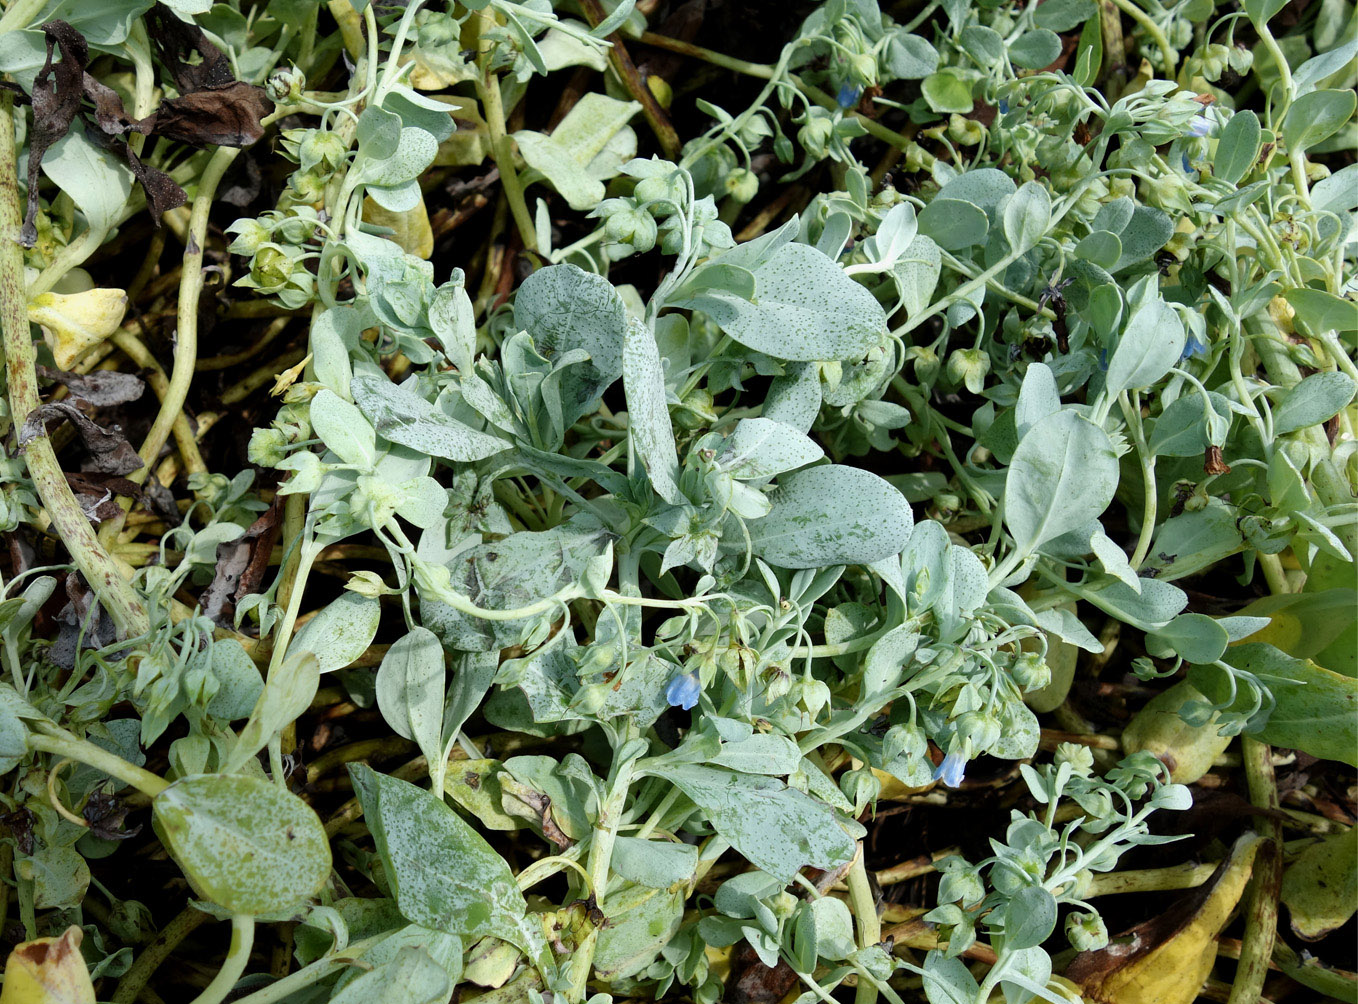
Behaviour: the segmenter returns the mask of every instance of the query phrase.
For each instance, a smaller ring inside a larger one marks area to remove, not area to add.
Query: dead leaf
[[[130,402],[139,398],[145,390],[145,383],[137,375],[108,370],[98,370],[85,375],[39,366],[37,371],[45,378],[59,383],[67,387],[73,397],[79,398],[97,406],[107,406]]]
[[[73,401],[65,400],[41,405],[26,417],[19,438],[20,448],[40,436],[47,435],[46,422],[63,417],[72,422],[90,456],[88,470],[103,474],[124,475],[141,468],[144,462],[121,433],[99,426],[81,411]]]
[[[66,134],[80,107],[84,69],[88,56],[88,46],[83,36],[67,22],[55,20],[42,25],[46,43],[46,58],[43,66],[34,79],[32,98],[33,125],[29,137],[28,182],[28,202],[19,242],[25,247],[32,248],[37,240],[36,217],[39,203],[38,194],[41,161],[47,149]],[[54,50],[60,50],[61,62],[53,64]]]
[[[213,44],[196,24],[182,20],[162,4],[157,3],[145,15],[149,36],[161,61],[169,70],[181,94],[231,83],[235,79],[229,60],[224,53]],[[187,57],[198,56],[197,61],[190,63]]]
[[[166,99],[153,114],[135,124],[136,131],[198,146],[246,147],[258,141],[263,135],[261,120],[273,110],[273,105],[262,88],[240,81],[234,81],[225,85],[194,91],[178,98]]]
[[[281,512],[279,496],[268,510],[261,514],[240,538],[218,544],[217,563],[212,581],[202,595],[200,602],[204,613],[220,626],[230,626],[234,617],[234,604],[246,595],[257,591],[262,581],[277,534]]]
[[[1358,828],[1349,828],[1344,832],[1321,841],[1305,849],[1283,874],[1280,899],[1289,908],[1292,930],[1300,937],[1309,941],[1320,940],[1346,923],[1354,915],[1358,897]]]
[[[97,523],[117,517],[122,511],[117,501],[119,496],[139,499],[143,496],[140,486],[126,478],[92,472],[66,472],[65,477],[85,515],[93,522]]]
[[[1208,882],[1183,898],[1163,914],[1131,929],[1103,950],[1079,953],[1063,974],[1078,985],[1086,999],[1104,1004],[1192,1004],[1213,967],[1217,952],[1216,939],[1227,924],[1250,879],[1254,857],[1264,839],[1252,833],[1239,839],[1228,857]]]

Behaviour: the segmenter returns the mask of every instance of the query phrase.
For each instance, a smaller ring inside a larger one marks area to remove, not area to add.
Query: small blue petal
[[[1183,153],[1181,156],[1182,168],[1187,173],[1191,173],[1193,169],[1187,154]]]
[[[962,783],[967,761],[965,756],[960,751],[954,751],[947,754],[942,763],[933,771],[933,780],[941,780],[947,787],[956,788]]]
[[[698,702],[701,688],[697,675],[693,673],[689,673],[677,677],[670,681],[666,690],[666,700],[672,706],[679,707],[685,710],[691,710]]]
[[[837,102],[841,108],[847,109],[856,106],[862,91],[862,87],[846,81],[841,87],[837,96]]]
[[[998,102],[998,109],[1001,114],[1007,114],[1009,111],[1009,104],[1006,99],[1000,99]]]
[[[1098,358],[1098,365],[1100,370],[1107,372],[1109,360],[1108,350],[1106,349],[1101,349]]]
[[[1189,333],[1179,361],[1182,363],[1193,357],[1200,356],[1207,354],[1209,347],[1207,343],[1204,339],[1200,339],[1196,333]]]
[[[1189,120],[1188,127],[1189,134],[1196,137],[1204,137],[1208,135],[1212,127],[1212,121],[1203,115],[1195,115]]]

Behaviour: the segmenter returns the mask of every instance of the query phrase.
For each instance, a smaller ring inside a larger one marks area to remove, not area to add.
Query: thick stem
[[[34,350],[26,308],[23,253],[17,241],[22,223],[17,184],[12,92],[0,95],[0,319],[3,329],[11,418],[19,426],[39,405]],[[66,480],[49,438],[42,433],[24,448],[28,469],[45,509],[75,563],[124,638],[140,636],[149,631],[149,618],[140,598],[96,536]]]
[[[134,1004],[149,979],[180,943],[193,931],[210,919],[209,915],[189,905],[168,923],[136,959],[120,980],[110,1000],[112,1004]]]
[[[1261,815],[1255,818],[1254,827],[1269,842],[1259,847],[1254,862],[1240,958],[1228,1004],[1252,1004],[1259,999],[1269,967],[1277,931],[1278,901],[1282,875],[1282,825],[1272,815]],[[1242,739],[1242,752],[1251,802],[1265,812],[1277,813],[1280,806],[1269,745],[1245,735]]]
[[[248,963],[254,939],[255,921],[252,915],[236,914],[232,918],[232,934],[228,953],[218,973],[192,1004],[221,1004],[243,973]]]
[[[490,68],[491,47],[479,52],[480,69],[475,82],[478,98],[482,106],[489,134],[492,156],[499,171],[505,195],[525,249],[531,251],[536,251],[536,228],[527,206],[522,183],[515,168],[513,141],[507,134],[506,118],[498,78]],[[498,27],[492,8],[488,6],[478,14],[480,31]]]
[[[881,940],[881,920],[867,874],[863,845],[860,841],[857,855],[848,872],[847,881],[850,903],[856,922],[860,949],[878,944]],[[878,995],[878,988],[873,982],[859,977],[854,1004],[874,1004]]]
[[[31,749],[56,754],[86,764],[134,787],[152,799],[170,785],[163,778],[132,764],[113,754],[56,727],[37,723],[34,727],[45,731],[29,733],[27,744]]]

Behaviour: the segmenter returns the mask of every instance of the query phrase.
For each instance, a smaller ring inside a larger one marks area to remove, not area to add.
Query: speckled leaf
[[[176,781],[156,796],[152,805],[155,828],[198,895],[232,912],[264,916],[294,909],[319,893],[330,875],[331,854],[324,828],[313,810],[297,796],[264,778],[237,774],[201,774]]]
[[[718,833],[753,864],[787,884],[805,864],[828,870],[852,859],[856,849],[854,838],[841,826],[831,808],[774,778],[737,773],[694,765],[667,766],[663,774],[699,806]]]
[[[383,659],[376,676],[376,698],[383,716],[395,732],[403,738],[414,741],[432,765],[439,758],[444,698],[444,661],[442,645],[432,631],[422,627],[417,627],[392,644]]]
[[[310,404],[310,419],[316,435],[345,463],[371,468],[376,458],[375,435],[372,427],[357,408],[327,388],[320,391]]]
[[[908,540],[913,526],[913,512],[903,495],[883,479],[862,469],[837,465],[827,465],[805,469],[785,479],[771,495],[772,510],[767,516],[748,522],[753,551],[771,564],[786,568],[810,568],[841,564],[866,564],[900,552]]]
[[[1115,394],[1124,390],[1144,388],[1160,380],[1180,360],[1186,341],[1186,332],[1181,318],[1175,309],[1156,296],[1141,304],[1130,317],[1109,361],[1106,379],[1106,393]]]
[[[376,633],[381,614],[380,601],[351,591],[347,591],[325,607],[301,628],[292,641],[291,651],[309,651],[315,653],[321,673],[344,668],[360,657],[371,643]]]
[[[1048,416],[1033,424],[1015,451],[1004,483],[1004,519],[1020,552],[1030,553],[1070,528],[1097,518],[1112,500],[1119,478],[1118,463],[1111,441],[1101,428],[1069,409]]]
[[[574,349],[585,349],[591,361],[570,367],[561,375],[561,400],[564,424],[571,424],[623,373],[623,341],[628,317],[622,299],[608,280],[567,263],[541,269],[525,280],[515,296],[514,313],[516,325],[529,333],[539,351],[549,359]]]
[[[706,289],[671,305],[701,309],[729,336],[747,347],[779,359],[798,361],[856,359],[883,340],[886,328],[885,313],[874,297],[823,253],[805,244],[789,243],[778,248],[769,259],[752,269],[757,284],[753,301],[715,289]]]
[[[509,448],[509,442],[475,430],[450,417],[416,394],[380,376],[365,374],[355,376],[350,385],[357,405],[373,424],[378,434],[389,441],[444,459],[465,463],[486,458]]]
[[[753,479],[769,477],[801,467],[820,459],[823,455],[821,447],[804,434],[777,421],[765,418],[747,418],[739,421],[716,462],[725,472],[738,479]]]
[[[410,783],[374,771],[365,764],[349,764],[349,772],[401,913],[412,922],[471,940],[488,934],[522,944],[519,926],[527,907],[507,863],[465,822],[439,798]]]
[[[679,463],[667,404],[664,377],[655,340],[646,326],[634,320],[629,323],[624,340],[622,367],[628,411],[628,428],[632,444],[657,493],[667,502],[678,505],[686,500],[678,488]]]

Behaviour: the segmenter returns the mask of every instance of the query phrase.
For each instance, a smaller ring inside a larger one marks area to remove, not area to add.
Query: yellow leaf
[[[366,222],[391,229],[395,233],[388,237],[409,254],[427,260],[433,252],[433,235],[426,207],[422,197],[415,208],[402,212],[393,212],[382,207],[370,198],[364,198],[363,218]]]
[[[58,938],[42,938],[20,944],[11,952],[5,969],[3,990],[0,994],[0,1004],[95,1004],[94,988],[79,949],[83,934],[79,927],[71,926]]]
[[[1131,940],[1120,939],[1102,950],[1080,953],[1067,969],[1065,976],[1080,986],[1086,999],[1104,1004],[1192,1004],[1213,967],[1217,951],[1216,939],[1227,924],[1250,879],[1254,856],[1263,839],[1252,834],[1242,837],[1211,880],[1161,915],[1129,931]]]
[[[1187,784],[1198,781],[1211,767],[1215,758],[1226,750],[1233,737],[1219,735],[1219,715],[1214,713],[1206,724],[1199,726],[1189,725],[1180,715],[1180,711],[1187,702],[1205,700],[1204,695],[1186,681],[1181,681],[1155,697],[1134,716],[1122,733],[1121,742],[1124,751],[1130,754],[1147,749],[1169,767],[1173,782]]]
[[[1354,915],[1358,892],[1358,828],[1350,828],[1343,833],[1326,839],[1307,848],[1285,872],[1281,888],[1281,900],[1288,908],[1294,933],[1309,941],[1319,940],[1345,924]]]
[[[89,349],[103,341],[118,330],[126,311],[127,299],[125,291],[111,288],[97,288],[82,292],[66,294],[48,292],[34,298],[28,305],[29,320],[42,326],[58,367],[66,371]]]

